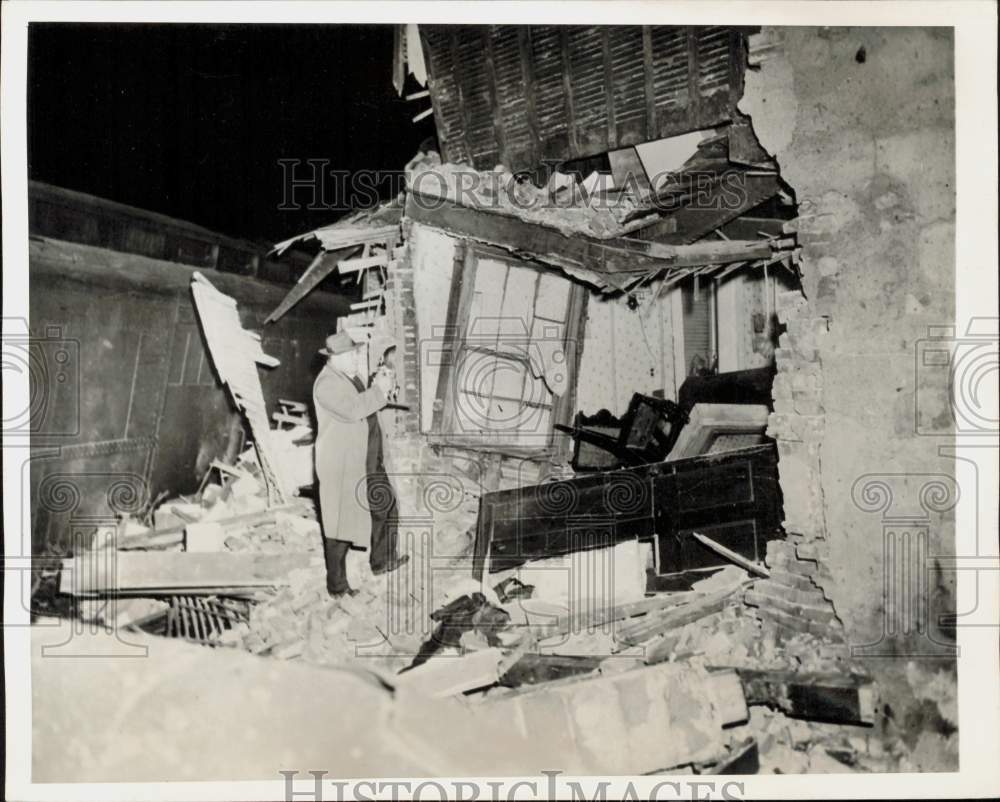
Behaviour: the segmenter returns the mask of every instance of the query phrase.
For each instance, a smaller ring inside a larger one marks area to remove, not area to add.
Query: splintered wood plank
[[[522,254],[530,254],[534,259],[564,269],[582,270],[597,274],[604,280],[633,277],[638,274],[767,258],[791,244],[785,240],[728,240],[699,242],[685,245],[669,245],[648,241],[624,238],[599,239],[582,235],[566,236],[556,228],[523,220],[513,216],[469,208],[410,192],[407,198],[406,214],[409,219]]]
[[[385,252],[371,256],[343,259],[337,262],[337,268],[341,274],[346,274],[377,267],[384,268],[388,266],[388,254]]]
[[[200,589],[249,588],[287,585],[289,571],[309,565],[311,553],[261,554],[163,552],[118,552],[100,550],[86,552],[79,556],[62,561],[60,592],[75,595],[140,591],[170,593]]]
[[[692,536],[705,546],[733,563],[749,572],[766,578],[770,576],[770,573],[766,567],[745,558],[741,555],[729,549],[704,535],[696,532],[691,532]]]
[[[358,245],[339,251],[321,251],[314,259],[300,277],[295,285],[281,302],[266,318],[265,323],[276,322],[338,267],[338,261],[358,251]]]
[[[257,368],[258,363],[273,368],[280,362],[262,351],[260,336],[243,329],[235,300],[219,291],[200,273],[196,272],[192,277],[191,288],[195,306],[201,323],[210,357],[221,379],[249,423],[255,447],[266,485],[269,504],[284,504],[293,494],[293,485],[280,471],[280,460],[276,458],[268,415]]]
[[[738,590],[744,588],[749,583],[742,583],[703,596],[698,600],[682,606],[668,609],[658,613],[651,613],[618,631],[615,636],[618,643],[627,646],[637,645],[667,631],[681,627],[722,610],[728,598]]]
[[[646,620],[645,616],[685,605],[703,598],[703,594],[696,592],[677,592],[656,595],[636,601],[617,604],[605,609],[587,610],[571,614],[559,615],[553,623],[546,625],[530,625],[539,640],[595,629],[631,619],[629,625],[636,625]],[[505,609],[518,608],[517,601],[506,604]]]
[[[599,668],[605,658],[601,656],[583,655],[554,655],[529,653],[524,655],[502,676],[500,683],[505,686],[516,687],[523,685],[531,685],[558,680],[578,675],[591,673]]]

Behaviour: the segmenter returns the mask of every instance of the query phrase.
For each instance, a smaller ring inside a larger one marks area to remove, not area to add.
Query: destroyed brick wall
[[[955,462],[940,450],[949,443],[954,429],[947,403],[947,370],[929,370],[915,357],[934,326],[954,326],[954,228],[955,224],[953,36],[949,29],[765,28],[749,42],[749,69],[741,109],[750,115],[761,144],[777,159],[783,176],[796,191],[800,215],[793,225],[802,247],[803,296],[784,294],[778,310],[786,329],[779,344],[771,432],[778,440],[787,528],[800,556],[818,560],[823,572],[818,581],[834,604],[857,657],[941,657],[953,654],[952,639],[940,627],[940,615],[953,611],[954,577],[941,573],[934,558],[954,554]],[[872,669],[886,675],[906,661],[872,659]],[[907,696],[906,682],[884,683],[897,702]]]
[[[479,496],[490,490],[536,483],[540,468],[536,462],[435,446],[427,436],[437,392],[440,363],[434,356],[445,324],[456,255],[463,248],[461,241],[433,228],[404,222],[404,244],[395,254],[387,270],[386,305],[389,326],[402,352],[395,359],[404,403],[409,409],[384,409],[379,416],[385,436],[385,463],[398,500],[399,550],[414,556],[406,568],[411,592],[429,612],[441,606],[448,579],[472,575],[468,557],[473,546]]]

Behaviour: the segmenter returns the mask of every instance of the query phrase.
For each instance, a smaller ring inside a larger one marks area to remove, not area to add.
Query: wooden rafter
[[[770,258],[793,243],[788,240],[725,240],[676,245],[622,238],[601,240],[581,235],[566,236],[556,229],[500,214],[464,207],[411,193],[407,199],[406,216],[417,222],[446,230],[456,235],[491,244],[530,259],[572,271],[585,271],[601,281],[620,287],[640,274]]]

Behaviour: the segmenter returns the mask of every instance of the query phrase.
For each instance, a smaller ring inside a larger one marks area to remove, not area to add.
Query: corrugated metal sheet
[[[617,148],[731,121],[742,89],[747,29],[726,27],[616,26],[471,26],[432,25],[420,27],[428,60],[429,83],[443,156],[451,162],[470,162],[479,169],[490,169],[499,161],[516,170],[532,168],[549,159],[561,161],[600,154]]]

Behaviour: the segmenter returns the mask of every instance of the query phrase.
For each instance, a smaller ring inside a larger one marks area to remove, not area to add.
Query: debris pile
[[[472,520],[483,531],[488,498],[457,477],[449,497],[458,502],[434,517],[433,537],[409,537],[398,545],[410,562],[380,577],[372,574],[365,551],[348,552],[347,573],[353,593],[333,597],[327,592],[321,528],[314,503],[298,494],[311,480],[313,433],[302,404],[285,400],[271,419],[245,399],[262,396],[255,364],[268,359],[232,316],[212,322],[214,344],[226,350],[226,367],[241,389],[229,388],[248,422],[252,441],[233,461],[212,461],[195,494],[158,500],[142,522],[125,517],[111,536],[63,565],[62,590],[80,599],[84,617],[110,627],[137,628],[213,648],[244,651],[265,658],[323,666],[369,669],[385,684],[430,703],[469,708],[499,729],[521,720],[533,751],[532,731],[558,734],[545,755],[568,771],[729,773],[866,771],[925,765],[933,746],[954,747],[952,686],[912,669],[911,686],[938,734],[906,742],[880,712],[874,684],[850,658],[836,615],[815,581],[822,563],[805,545],[773,535],[761,565],[755,547],[742,554],[700,533],[684,530],[715,561],[684,571],[685,586],[669,590],[655,584],[657,566],[649,536],[561,540],[555,535],[526,557],[520,531],[497,541],[502,522],[491,523],[487,540],[469,537]],[[531,198],[532,190],[498,170],[477,190],[504,204]],[[658,462],[655,506],[681,492],[684,460]],[[591,473],[590,515],[610,493],[607,477]],[[717,492],[702,478],[733,458],[714,453],[698,475],[699,493]],[[195,285],[212,304],[235,311],[235,304],[196,276]],[[542,501],[574,487],[573,475],[543,485]],[[558,211],[590,227],[593,208],[580,206]],[[526,494],[500,514],[508,523],[531,505]],[[574,511],[551,512],[543,504],[539,527]],[[473,574],[470,548],[491,570]],[[643,466],[610,470],[619,483]],[[400,486],[396,491],[406,498],[432,488]],[[524,213],[552,215],[548,200]],[[740,459],[763,458],[755,448],[742,450]],[[491,563],[506,547],[509,562]],[[731,474],[724,474],[722,489],[732,490]],[[452,176],[449,165],[430,165]]]

